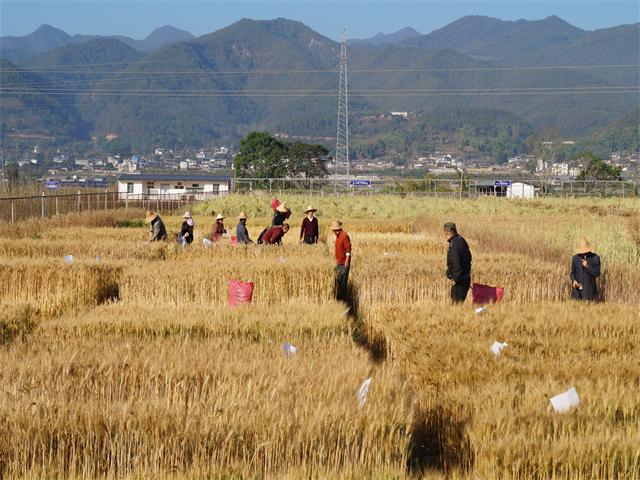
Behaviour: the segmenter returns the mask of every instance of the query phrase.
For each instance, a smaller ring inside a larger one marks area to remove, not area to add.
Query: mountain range
[[[168,43],[162,47],[137,48],[118,38],[84,37],[84,41],[71,41],[50,27],[31,39],[31,52],[42,51],[48,45],[59,46],[18,62],[6,54],[0,69],[2,86],[2,143],[40,141],[105,143],[105,149],[122,142],[132,148],[202,146],[221,141],[235,142],[247,132],[256,129],[309,138],[330,138],[335,132],[340,44],[298,22],[284,19],[258,21],[245,19],[212,33],[187,40],[169,28],[146,45]],[[374,152],[423,152],[440,131],[458,136],[473,145],[489,145],[506,155],[525,149],[528,137],[546,129],[564,137],[587,137],[613,124],[638,106],[640,23],[589,32],[578,29],[556,17],[533,21],[508,21],[475,16],[465,17],[425,36],[406,29],[392,34],[349,44],[349,103],[354,150],[364,155]],[[411,111],[412,121],[379,116],[390,111]],[[2,52],[16,50],[5,37],[1,40]],[[106,135],[118,141],[104,142]]]
[[[109,36],[87,35],[80,34],[70,35],[60,29],[44,24],[30,34],[23,36],[0,36],[0,57],[13,62],[20,62],[31,59],[39,55],[60,47],[75,44],[81,44],[90,40],[101,39],[115,39],[140,52],[151,52],[173,43],[192,40],[194,36],[188,32],[168,25],[160,27],[151,32],[145,39],[137,40],[124,36]]]

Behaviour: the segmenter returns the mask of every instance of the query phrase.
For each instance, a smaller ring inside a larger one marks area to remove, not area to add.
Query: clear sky
[[[60,28],[69,33],[126,35],[135,38],[143,38],[156,27],[168,24],[187,30],[197,36],[212,32],[242,18],[267,19],[282,17],[301,21],[320,33],[338,40],[342,26],[346,28],[349,38],[367,38],[379,32],[390,33],[409,25],[423,33],[427,33],[463,16],[472,14],[492,16],[506,20],[527,19],[531,20],[556,15],[578,27],[591,30],[640,21],[640,1],[606,1],[572,0],[542,1],[520,0],[496,1],[464,0],[432,1],[373,0],[327,1],[302,0],[283,2],[266,0],[252,1],[131,0],[127,1],[89,0],[62,1],[52,0],[0,0],[0,35],[26,35],[44,23]]]

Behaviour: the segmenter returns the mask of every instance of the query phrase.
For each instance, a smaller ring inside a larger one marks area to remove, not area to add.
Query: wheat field
[[[147,229],[139,223],[145,212],[134,210],[92,212],[0,226],[0,478],[172,478],[267,478],[640,479],[640,201],[599,199],[513,201],[491,198],[463,201],[382,196],[324,197],[282,196],[293,211],[291,230],[280,247],[232,246],[228,239],[207,248],[201,241],[210,231],[215,213],[225,213],[229,230],[238,212],[246,210],[253,239],[270,221],[270,197],[255,194],[227,197],[194,206],[195,243],[184,249],[173,242],[146,244]],[[504,301],[477,315],[469,297],[464,305],[451,306],[445,271],[446,243],[440,230],[445,221],[455,221],[473,250],[473,281],[505,287]],[[602,302],[584,305],[570,300],[569,267],[575,242],[585,234],[603,259]],[[334,217],[342,218],[354,244],[348,303],[334,301],[333,234],[326,229]],[[322,241],[316,246],[298,245],[299,222],[308,203],[317,207]],[[254,282],[253,303],[233,308],[227,307],[228,279]],[[553,411],[549,398],[575,387],[581,403],[566,414]],[[179,230],[180,216],[165,216],[170,236]],[[498,358],[490,350],[494,341],[508,343]],[[365,379],[372,379],[366,397],[358,394]],[[285,351],[284,344],[294,345],[298,352]]]

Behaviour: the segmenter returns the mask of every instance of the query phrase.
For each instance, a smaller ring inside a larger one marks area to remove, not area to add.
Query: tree
[[[322,145],[314,144],[307,144],[300,142],[295,142],[287,145],[287,154],[289,162],[288,167],[288,173],[290,176],[321,177],[326,177],[328,173],[327,164],[329,150]]]
[[[582,171],[578,177],[579,180],[621,180],[621,168],[606,164],[603,160],[592,153],[593,152],[588,151],[577,156],[573,161],[583,165]]]
[[[282,142],[273,137],[267,132],[252,132],[240,141],[240,147],[238,155],[234,158],[234,167],[239,177],[268,178],[295,177],[303,176],[310,177],[325,177],[328,172],[327,167],[328,151],[324,146],[299,142]]]
[[[286,145],[273,137],[267,132],[251,132],[240,141],[240,146],[239,151],[234,160],[234,167],[238,176],[243,177],[268,178],[274,178],[283,177],[287,174]]]

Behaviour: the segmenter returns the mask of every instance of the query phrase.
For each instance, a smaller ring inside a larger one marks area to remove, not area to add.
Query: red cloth
[[[234,246],[238,244],[237,237],[235,236],[231,236],[230,239],[231,241],[231,245],[235,245]]]
[[[504,291],[504,287],[495,287],[481,284],[473,283],[472,288],[472,303],[477,304],[498,303],[502,300]]]
[[[266,231],[262,238],[263,244],[280,244],[281,240],[285,233],[281,226],[273,226]]]
[[[253,282],[243,282],[232,279],[228,279],[228,305],[231,307],[252,302],[252,297],[254,286]]]
[[[345,265],[347,256],[346,255],[347,253],[351,253],[351,244],[349,235],[343,230],[340,230],[336,238],[335,247],[335,256],[337,264],[341,265]]]

